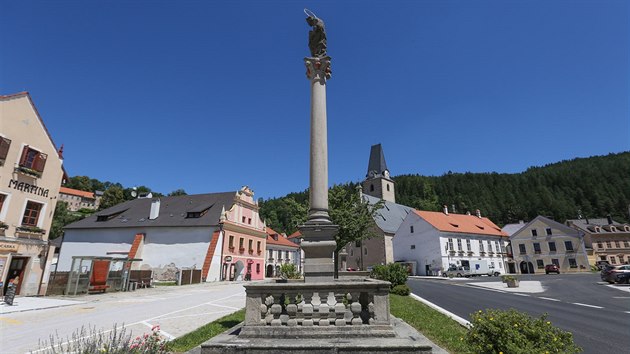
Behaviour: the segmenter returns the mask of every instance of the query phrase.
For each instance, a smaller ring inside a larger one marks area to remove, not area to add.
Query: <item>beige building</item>
[[[48,236],[60,186],[64,173],[58,152],[29,94],[25,92],[16,94],[0,96],[0,278],[4,292],[9,282],[19,277],[17,295],[40,295],[46,293],[50,264],[54,253],[48,244]]]
[[[561,273],[570,272],[591,271],[584,242],[584,234],[572,228],[542,216],[538,216],[528,223],[511,224],[504,226],[503,231],[510,235],[512,258],[520,274],[545,273],[545,265],[556,264],[559,268]]]
[[[616,222],[610,216],[606,218],[566,220],[566,224],[584,233],[585,244],[587,249],[589,260],[593,266],[599,263],[608,263],[613,265],[626,264],[630,264],[630,225]]]
[[[88,192],[84,191],[65,187],[61,187],[59,191],[59,200],[67,203],[67,209],[70,211],[77,211],[81,209],[86,209],[97,210],[100,204],[101,194],[97,192]]]

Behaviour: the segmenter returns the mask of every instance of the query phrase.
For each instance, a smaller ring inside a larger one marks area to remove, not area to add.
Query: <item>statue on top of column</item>
[[[306,22],[313,28],[309,32],[309,47],[312,57],[318,58],[322,58],[327,57],[327,42],[324,23],[323,21],[315,16],[315,14],[310,11],[305,9],[305,13],[309,16],[306,18]]]

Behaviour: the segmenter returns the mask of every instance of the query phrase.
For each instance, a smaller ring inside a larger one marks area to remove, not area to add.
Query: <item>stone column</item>
[[[311,87],[310,180],[310,201],[307,222],[299,228],[304,238],[301,246],[305,253],[304,274],[306,282],[317,282],[332,281],[334,273],[333,254],[336,245],[334,237],[339,228],[331,222],[328,212],[328,174],[327,141],[326,92],[326,80],[331,77],[330,62],[330,57],[318,58],[304,58],[307,70],[307,76],[310,81]]]

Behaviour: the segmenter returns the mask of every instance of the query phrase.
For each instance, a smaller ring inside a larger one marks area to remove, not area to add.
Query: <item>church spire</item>
[[[365,178],[371,178],[383,176],[389,179],[389,172],[385,160],[381,144],[376,144],[371,147],[367,173]]]
[[[363,193],[378,198],[395,203],[394,181],[390,178],[390,174],[386,164],[381,144],[376,144],[371,147],[370,155],[368,165],[368,171],[365,179],[362,184]]]

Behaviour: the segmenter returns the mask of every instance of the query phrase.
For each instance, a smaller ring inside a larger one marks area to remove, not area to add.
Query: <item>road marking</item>
[[[160,329],[159,330],[159,325],[155,325],[153,325],[145,321],[140,322],[153,330],[155,327],[156,326],[158,327],[158,333],[168,338],[169,341],[175,339],[175,336],[172,335]]]
[[[22,324],[22,321],[17,320],[9,318],[6,318],[0,317],[0,321],[5,322],[9,324],[18,325]]]
[[[626,313],[630,314],[630,311],[623,311]]]
[[[538,297],[541,299],[552,301],[560,302],[561,300],[556,299],[552,298],[542,297]]]
[[[531,295],[519,293],[511,293],[514,295],[522,296],[526,297],[530,297]]]
[[[573,304],[581,306],[589,307],[594,308],[602,309],[604,307],[592,305],[579,303],[571,303]]]
[[[146,320],[147,321],[149,321],[164,317],[166,317],[173,314],[182,312],[186,311],[203,306],[212,305],[221,306],[213,303],[220,301],[228,299],[234,297],[239,297],[245,295],[244,291],[243,293],[232,295],[219,299],[214,300],[209,302],[200,304],[186,308],[174,311],[153,317]]]
[[[630,297],[614,297],[612,298],[621,299],[630,299]]]
[[[456,321],[462,325],[468,328],[472,327],[471,326],[471,323],[463,318],[458,316],[451,312],[415,294],[411,293],[410,296],[418,301],[419,301],[432,308],[442,313]]]

